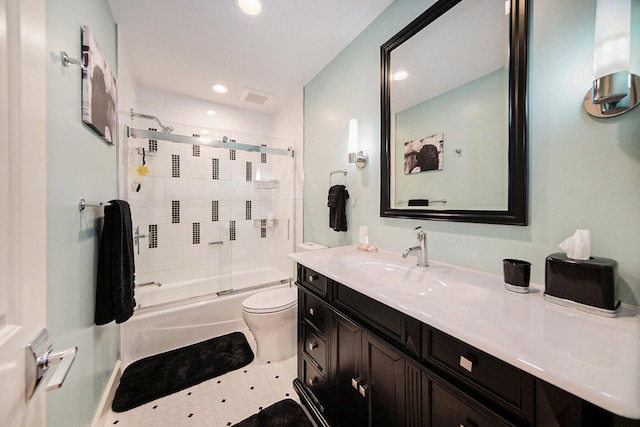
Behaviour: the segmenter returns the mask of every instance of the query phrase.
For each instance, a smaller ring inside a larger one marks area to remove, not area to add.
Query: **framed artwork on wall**
[[[107,142],[113,145],[116,140],[116,110],[117,88],[116,81],[89,27],[82,25],[82,61],[83,65],[82,78],[82,120]]]
[[[443,170],[443,161],[442,157],[444,140],[444,133],[440,133],[410,141],[404,142],[404,171],[406,175],[429,171],[438,170]]]

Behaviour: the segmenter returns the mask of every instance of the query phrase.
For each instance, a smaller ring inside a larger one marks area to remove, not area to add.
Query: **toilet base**
[[[276,362],[287,359],[295,354],[296,342],[296,328],[290,328],[290,331],[283,331],[269,335],[262,334],[260,340],[256,339],[257,354],[256,355],[257,359],[263,362]]]

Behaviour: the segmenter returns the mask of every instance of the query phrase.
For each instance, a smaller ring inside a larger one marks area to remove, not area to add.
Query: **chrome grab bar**
[[[225,243],[222,241],[213,241],[208,243],[209,246],[216,245],[222,245]]]
[[[137,247],[137,253],[139,256],[140,252],[140,240],[141,238],[145,238],[148,236],[140,234],[139,227],[140,226],[136,226],[136,227],[133,239],[134,239],[134,243]]]

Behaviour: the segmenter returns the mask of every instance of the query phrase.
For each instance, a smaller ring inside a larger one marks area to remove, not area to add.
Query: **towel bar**
[[[99,207],[110,206],[110,203],[106,202],[94,203],[90,203],[86,202],[84,198],[79,200],[79,210],[82,211],[87,207],[94,207],[98,208]]]

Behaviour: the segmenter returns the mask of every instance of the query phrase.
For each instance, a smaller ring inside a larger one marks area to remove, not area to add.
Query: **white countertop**
[[[358,252],[355,245],[291,254],[293,260],[357,291],[444,332],[537,377],[620,416],[640,420],[640,316],[636,307],[623,305],[616,318],[606,318],[549,303],[543,299],[543,285],[531,284],[529,294],[517,294],[506,290],[501,276],[432,261],[427,269],[415,266],[416,256],[403,259],[400,254],[384,251],[374,253]],[[366,276],[364,268],[382,272],[388,263],[402,267],[408,288],[398,284],[389,285],[383,274],[372,280]],[[418,283],[428,275],[432,277],[427,285]],[[417,285],[424,291],[416,294]]]

